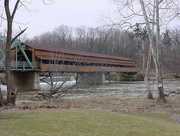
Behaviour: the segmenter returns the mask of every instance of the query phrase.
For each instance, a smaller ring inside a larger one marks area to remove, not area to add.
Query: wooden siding
[[[138,68],[126,68],[114,67],[110,67],[94,66],[84,66],[70,65],[66,65],[50,64],[42,64],[41,67],[41,71],[44,72],[50,71],[57,72],[129,72],[127,73],[131,72],[134,73],[138,72]]]
[[[49,52],[47,51],[36,50],[35,55],[38,56],[51,56],[53,61],[53,58],[58,58],[62,60],[64,59],[68,59],[81,60],[86,60],[87,62],[90,61],[95,61],[93,62],[98,61],[103,61],[107,63],[108,65],[108,62],[121,63],[134,63],[135,65],[135,61],[125,60],[108,59],[106,58],[91,57],[87,57],[79,55],[75,55],[60,53]]]

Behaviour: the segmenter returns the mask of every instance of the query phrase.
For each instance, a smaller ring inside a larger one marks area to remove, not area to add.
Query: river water
[[[146,87],[144,81],[122,81],[118,82],[106,82],[105,84],[101,85],[87,85],[74,88],[67,92],[68,93],[64,96],[70,98],[89,97],[95,97],[100,96],[98,97],[107,96],[146,96],[147,94]],[[164,89],[165,93],[168,93],[170,91],[180,89],[180,80],[172,79],[167,79],[165,80],[164,81]],[[156,82],[152,81],[151,82],[151,88],[154,95],[157,95],[157,86]]]
[[[98,97],[107,96],[146,96],[147,94],[146,87],[144,81],[127,81],[111,82],[107,81],[105,84],[99,85],[84,85],[72,88],[73,89],[68,90],[66,94],[64,94],[64,97],[69,98],[92,97],[95,97],[100,96]],[[164,82],[164,89],[165,93],[169,93],[167,92],[175,90],[180,89],[180,79],[165,79]],[[151,81],[151,88],[154,95],[157,95],[157,86],[155,81]],[[48,84],[42,83],[41,84],[41,91],[45,91],[50,89],[51,88]],[[75,84],[75,81],[68,81],[62,86],[66,87]],[[0,87],[3,92],[4,96],[6,96],[6,86],[2,85],[0,85]],[[58,86],[59,85],[63,82],[57,82]]]

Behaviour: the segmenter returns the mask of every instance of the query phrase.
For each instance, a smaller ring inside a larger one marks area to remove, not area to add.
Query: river
[[[95,97],[100,96],[98,97],[107,96],[146,96],[147,94],[146,87],[144,81],[128,81],[112,82],[108,82],[108,80],[105,84],[101,85],[84,85],[77,87],[74,88],[68,91],[67,94],[64,95],[64,97],[72,98],[89,97]],[[164,82],[164,89],[165,93],[168,93],[169,91],[178,90],[176,89],[180,88],[180,80],[174,79],[165,79]],[[156,82],[152,81],[151,82],[151,88],[154,95],[157,95],[157,87]]]
[[[99,85],[84,85],[73,88],[68,91],[67,92],[64,96],[66,98],[71,98],[90,97],[95,97],[100,96],[98,97],[107,96],[146,96],[147,94],[146,87],[144,81],[126,81],[112,82],[108,82],[108,80],[105,84]],[[164,82],[164,89],[165,93],[169,93],[167,92],[175,90],[180,89],[180,79],[165,79]],[[151,82],[151,88],[153,92],[154,95],[157,95],[157,87],[156,82],[152,81]],[[41,83],[41,91],[44,91],[50,89],[50,86],[44,83]],[[64,87],[69,86],[75,84],[75,81],[68,81],[65,85],[64,83]],[[0,85],[1,89],[2,90],[4,95],[6,94],[6,86],[2,85]],[[62,82],[57,83],[60,85],[61,83]]]

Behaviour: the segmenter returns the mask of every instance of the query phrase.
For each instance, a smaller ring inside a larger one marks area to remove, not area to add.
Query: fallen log
[[[179,95],[180,93],[180,89],[178,89],[174,91],[171,91],[167,94],[164,95],[167,97],[171,94],[175,94]]]
[[[180,75],[175,75],[175,78],[180,78]]]

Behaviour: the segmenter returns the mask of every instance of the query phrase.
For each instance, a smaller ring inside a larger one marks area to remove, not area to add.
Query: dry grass
[[[17,103],[17,107],[21,109],[28,109],[47,108],[53,108],[68,109],[72,108],[89,109],[103,110],[117,112],[146,112],[165,111],[176,111],[180,110],[180,95],[172,95],[168,97],[167,98],[167,103],[163,104],[157,102],[157,99],[149,100],[144,97],[117,97],[113,96],[103,97],[80,98],[68,99],[59,99],[54,101],[53,103],[48,101],[35,102],[31,101],[18,101]]]

